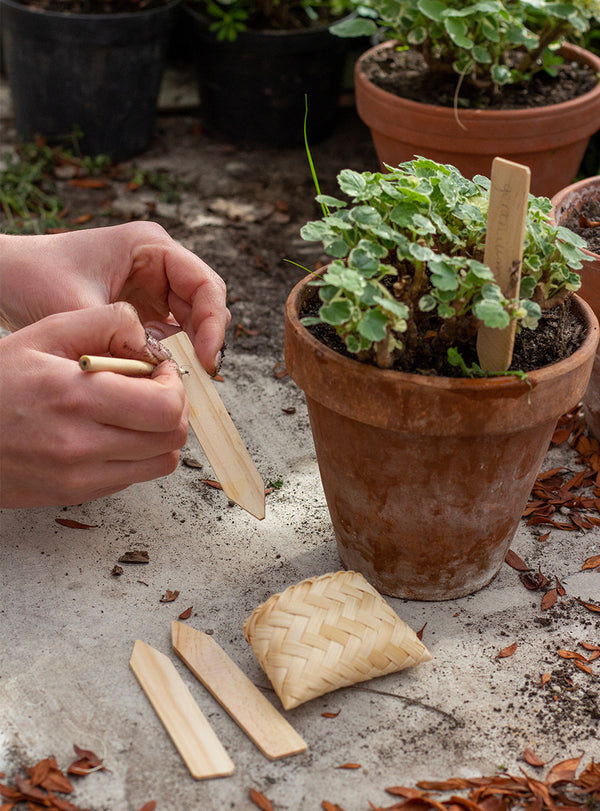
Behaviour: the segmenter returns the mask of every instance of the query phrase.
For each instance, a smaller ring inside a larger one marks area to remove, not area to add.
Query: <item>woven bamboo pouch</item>
[[[357,572],[339,571],[303,581],[270,598],[253,612],[243,625],[244,633],[264,671],[270,680],[285,709],[290,709],[308,700],[342,687],[394,672],[431,659],[431,655],[412,629],[400,619],[376,590]]]

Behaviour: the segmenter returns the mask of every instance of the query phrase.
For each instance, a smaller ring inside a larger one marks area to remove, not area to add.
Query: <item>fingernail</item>
[[[155,328],[148,328],[146,331],[146,347],[154,359],[155,359],[159,362],[171,358],[171,352],[160,343],[160,339],[166,336],[161,335],[159,330]]]
[[[220,350],[219,350],[216,355],[214,361],[215,374],[216,373],[218,373],[220,369],[223,359],[222,351]]]

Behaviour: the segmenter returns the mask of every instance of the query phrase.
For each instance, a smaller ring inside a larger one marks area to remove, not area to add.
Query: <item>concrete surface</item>
[[[546,543],[522,522],[512,547],[535,570],[560,579],[568,593],[554,607],[542,612],[540,593],[526,590],[514,569],[505,564],[493,583],[475,595],[451,602],[423,603],[389,599],[390,605],[415,631],[424,627],[423,640],[434,656],[429,663],[318,698],[285,714],[309,745],[306,753],[275,762],[267,760],[170,650],[170,622],[191,605],[190,626],[209,632],[277,707],[281,707],[242,634],[243,620],[269,596],[304,578],[340,569],[317,468],[303,396],[288,377],[276,378],[271,370],[284,359],[280,340],[270,350],[229,352],[219,390],[265,482],[283,483],[267,497],[267,517],[260,523],[199,480],[213,475],[193,434],[182,454],[202,462],[202,471],[182,464],[173,475],[82,506],[0,512],[0,768],[7,782],[25,766],[53,754],[63,769],[73,760],[73,744],[96,751],[108,768],[79,780],[73,801],[93,811],[135,811],[153,799],[160,811],[253,809],[249,788],[263,792],[277,811],[317,811],[324,799],[350,811],[394,803],[385,786],[414,784],[417,780],[494,774],[498,769],[544,774],[522,761],[527,746],[549,763],[584,752],[582,764],[600,759],[598,661],[589,675],[558,655],[560,649],[582,651],[581,641],[600,644],[599,616],[577,604],[575,597],[600,599],[600,573],[580,571],[584,560],[600,552],[600,531],[553,532]],[[135,639],[141,639],[169,656],[232,758],[236,767],[232,777],[194,782],[127,664]],[[120,556],[133,549],[148,550],[149,564],[124,565],[121,576],[111,574]],[[543,467],[577,467],[574,454],[564,447],[551,451]],[[56,518],[69,518],[95,526],[85,531],[58,525]],[[181,593],[175,602],[160,603],[167,589]],[[498,652],[517,641],[514,655],[497,659]],[[361,765],[353,770],[335,768],[349,762]]]

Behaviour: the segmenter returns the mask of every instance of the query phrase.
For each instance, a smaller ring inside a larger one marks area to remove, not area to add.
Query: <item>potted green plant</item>
[[[573,183],[556,193],[552,199],[552,216],[555,222],[577,232],[585,240],[584,257],[580,273],[582,281],[580,295],[589,303],[597,317],[600,318],[600,174]],[[583,398],[583,407],[590,432],[600,441],[600,348],[597,352],[588,388]]]
[[[302,141],[306,95],[310,111],[308,124],[311,141],[316,142],[330,134],[335,125],[348,44],[330,34],[327,26],[349,11],[349,0],[188,0],[185,6],[193,27],[202,120],[208,132],[236,143],[282,147],[299,145]]]
[[[586,388],[598,340],[598,324],[590,307],[575,294],[582,258],[580,237],[549,222],[549,200],[529,196],[520,295],[511,301],[502,295],[488,266],[483,263],[490,181],[480,176],[467,180],[457,169],[421,157],[384,173],[341,171],[337,181],[349,201],[321,194],[316,199],[326,208],[322,219],[305,224],[300,234],[307,240],[320,241],[331,262],[324,270],[299,282],[286,302],[285,358],[290,376],[305,393],[320,472],[343,565],[359,571],[381,592],[403,598],[437,600],[464,596],[488,584],[502,564],[559,417],[578,402]],[[519,326],[512,373],[490,376],[480,371],[474,349],[480,324],[503,329],[513,321]],[[551,352],[538,357],[536,349],[545,345]]]
[[[106,154],[116,161],[127,159],[141,152],[149,145],[153,132],[157,102],[173,15],[180,0],[26,0],[0,0],[3,26],[3,49],[12,100],[17,135],[24,141],[30,141],[38,134],[51,140],[67,136],[74,132],[81,133],[79,146],[88,155]]]
[[[380,162],[395,165],[419,154],[456,165],[468,178],[477,173],[489,174],[492,158],[498,154],[532,169],[532,192],[549,196],[572,181],[582,160],[590,135],[596,131],[600,117],[600,57],[574,43],[600,15],[599,0],[574,0],[565,3],[540,0],[356,0],[363,16],[335,25],[331,31],[345,37],[380,31],[387,40],[364,53],[355,66],[356,109],[371,131]]]

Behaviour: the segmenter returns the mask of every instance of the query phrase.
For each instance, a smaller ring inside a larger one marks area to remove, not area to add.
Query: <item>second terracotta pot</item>
[[[404,99],[373,84],[365,75],[363,65],[373,51],[394,47],[392,42],[378,45],[364,53],[355,65],[355,89],[357,112],[370,129],[380,163],[395,166],[420,154],[439,162],[454,164],[468,179],[479,173],[490,177],[492,158],[499,156],[529,166],[532,172],[531,191],[534,195],[551,196],[572,181],[580,165],[591,135],[597,130],[600,119],[600,82],[592,90],[573,100],[538,108],[508,110],[462,109],[455,113],[454,108],[431,105]],[[564,57],[587,63],[600,74],[600,57],[574,45],[569,45],[560,50]]]
[[[293,288],[286,305],[285,359],[290,376],[305,393],[322,482],[343,566],[361,572],[383,594],[410,599],[441,600],[465,596],[487,585],[501,566],[515,532],[559,417],[579,401],[587,385],[598,340],[598,323],[587,303],[576,300],[588,328],[584,344],[568,359],[528,374],[530,384],[512,377],[473,380],[423,376],[379,369],[340,355],[320,342],[301,324],[299,315],[306,297],[315,294],[306,279]]]
[[[553,217],[558,224],[564,224],[573,210],[578,213],[586,201],[600,201],[600,175],[579,181],[566,187],[558,192],[552,199],[553,209]],[[589,303],[597,317],[600,319],[600,254],[589,250],[584,250],[587,257],[580,272],[582,284],[578,294]],[[588,388],[583,398],[583,407],[589,430],[600,441],[600,347],[597,352]]]

